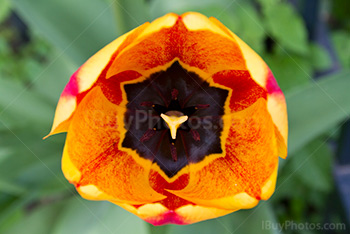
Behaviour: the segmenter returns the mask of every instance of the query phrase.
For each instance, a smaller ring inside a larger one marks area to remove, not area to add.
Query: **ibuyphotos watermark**
[[[166,128],[167,126],[165,122],[160,120],[162,119],[159,115],[155,115],[153,111],[139,110],[134,110],[129,112],[125,115],[106,115],[103,110],[95,110],[90,112],[88,118],[94,119],[96,126],[106,128],[114,128],[118,126],[118,118],[122,118],[124,123],[123,124],[125,129],[129,130],[131,128],[138,130],[141,129],[150,129],[155,127],[160,128]],[[190,128],[195,130],[200,129],[212,130],[216,131],[222,129],[224,122],[222,116],[204,116],[200,117],[196,116],[190,116],[186,122],[186,125]],[[242,120],[238,120],[235,122],[243,121],[247,122],[246,125],[251,124],[247,121],[253,122],[252,118],[247,118]]]
[[[346,226],[345,223],[317,223],[307,222],[301,223],[290,220],[288,220],[282,223],[278,223],[270,221],[264,221],[263,219],[262,224],[262,229],[265,230],[276,230],[280,232],[284,230],[300,230],[298,231],[305,230],[326,230],[324,231],[331,230],[346,230]]]

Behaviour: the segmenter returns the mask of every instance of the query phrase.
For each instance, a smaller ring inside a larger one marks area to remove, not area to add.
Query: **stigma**
[[[164,120],[168,127],[170,131],[172,139],[176,140],[177,130],[181,125],[183,123],[187,121],[188,120],[188,116],[186,116],[181,113],[177,111],[170,111],[168,112],[159,116]]]

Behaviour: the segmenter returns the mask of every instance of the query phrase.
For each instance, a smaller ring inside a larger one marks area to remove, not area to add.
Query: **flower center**
[[[228,95],[228,91],[216,87],[212,87],[203,79],[193,72],[189,72],[182,68],[178,62],[174,62],[166,71],[161,71],[153,74],[144,81],[137,83],[124,85],[124,89],[126,93],[128,101],[125,116],[125,127],[127,131],[121,146],[135,150],[139,156],[151,160],[155,163],[171,178],[182,168],[192,162],[197,162],[202,160],[208,155],[218,153],[222,153],[220,136],[222,131],[222,115],[225,113],[223,108]]]

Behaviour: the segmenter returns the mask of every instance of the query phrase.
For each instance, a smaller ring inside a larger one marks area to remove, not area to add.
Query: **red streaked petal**
[[[154,191],[150,185],[148,179],[149,171],[151,167],[151,161],[144,159],[137,160],[130,153],[119,150],[120,136],[120,124],[123,124],[123,116],[120,115],[120,108],[108,101],[99,87],[95,87],[87,94],[78,107],[69,127],[65,148],[65,153],[62,167],[65,174],[77,187],[78,191],[82,193],[86,198],[93,199],[105,199],[134,204],[139,204],[157,201],[166,197]],[[80,171],[80,175],[74,171]]]
[[[262,87],[266,87],[268,70],[269,70],[267,65],[266,64],[258,54],[253,50],[244,42],[236,35],[227,28],[219,21],[215,18],[210,16],[209,20],[216,24],[219,27],[236,41],[243,55],[246,65],[247,68],[251,74],[252,78]]]
[[[88,60],[73,74],[61,95],[59,102],[57,106],[53,126],[48,136],[67,131],[72,116],[78,103],[83,97],[77,98],[78,95],[83,93],[91,88],[99,78],[103,70],[114,57],[134,40],[147,27],[149,23],[145,23],[137,28],[121,36],[100,50]]]
[[[232,209],[249,208],[255,206],[262,195],[262,189],[271,176],[277,168],[278,160],[274,126],[270,116],[266,109],[266,100],[261,98],[256,103],[242,111],[233,113],[229,116],[223,118],[231,118],[232,125],[229,130],[228,137],[225,143],[226,156],[213,159],[209,159],[216,156],[209,156],[202,162],[190,165],[190,180],[188,186],[181,190],[168,190],[173,194],[199,205],[208,206],[224,209]],[[212,188],[215,188],[215,193],[212,192]]]
[[[79,94],[91,88],[94,83],[96,82],[103,70],[111,60],[112,60],[128,46],[148,27],[149,23],[146,23],[121,36],[100,50],[85,62],[79,69],[76,74],[78,86]]]
[[[279,132],[283,139],[280,141],[278,141],[282,143],[279,146],[281,153],[281,157],[285,158],[287,155],[287,151],[288,125],[286,107],[285,100],[284,96],[270,70],[266,64],[257,53],[253,50],[237,36],[216,19],[212,17],[208,18],[229,35],[236,40],[242,52],[245,59],[246,65],[252,77],[260,86],[265,88],[269,92],[268,103],[268,108],[274,122]]]
[[[160,30],[142,38],[142,40],[135,41],[124,53],[118,56],[107,73],[107,78],[111,77],[120,72],[128,70],[134,70],[146,77],[155,72],[155,71],[164,70],[175,60],[179,60],[186,65],[200,69],[209,74],[213,74],[216,72],[227,69],[234,70],[245,70],[246,68],[241,51],[237,43],[231,38],[220,35],[207,29],[192,31],[187,29],[180,16],[175,25],[169,28],[165,27]]]

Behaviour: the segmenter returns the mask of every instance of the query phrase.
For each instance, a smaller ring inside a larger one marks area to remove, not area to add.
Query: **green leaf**
[[[38,190],[42,194],[46,195],[61,192],[72,187],[64,177],[61,171],[60,163],[61,159],[61,153],[57,153],[53,150],[51,151],[55,152],[53,156],[34,161],[34,162],[24,168],[18,173],[17,178],[18,183],[22,184],[32,190]]]
[[[20,233],[33,234],[46,234],[51,233],[53,223],[54,223],[65,202],[56,202],[49,204],[45,204],[33,210],[34,211],[26,212],[23,216],[22,214],[22,219],[17,220],[12,227],[6,230],[6,234],[16,234]]]
[[[51,103],[53,108],[55,107],[63,90],[65,86],[68,82],[71,76],[77,68],[74,63],[64,56],[60,56],[56,53],[52,54],[49,64],[41,72],[36,78],[33,86],[33,90],[37,93],[43,95]]]
[[[146,223],[142,220],[134,215],[111,203],[99,201],[100,202],[83,200],[83,199],[76,197],[70,200],[58,218],[54,226],[52,234],[71,233],[97,234],[104,233],[143,234],[148,234],[148,229]]]
[[[280,50],[279,52],[272,55],[267,55],[263,56],[266,62],[270,68],[273,72],[276,78],[281,89],[285,92],[291,89],[310,82],[312,74],[312,66],[309,59],[303,56],[297,55],[291,55],[286,53]]]
[[[249,210],[241,210],[225,216],[215,219],[204,221],[202,222],[184,226],[171,225],[167,234],[197,233],[206,234],[218,233],[222,234],[243,233],[258,233],[263,234],[282,233],[277,230],[270,227],[273,223],[275,227],[277,222],[269,205],[267,202],[263,202],[253,209]]]
[[[278,4],[280,0],[257,0],[261,5],[262,7],[266,8],[272,6],[270,5]]]
[[[350,32],[349,32],[345,30],[343,31],[337,31],[332,34],[332,39],[334,47],[336,51],[341,64],[344,68],[350,68]]]
[[[304,184],[309,188],[317,190],[323,192],[329,192],[332,187],[332,153],[325,142],[321,140],[317,140],[312,142],[302,149],[295,153],[295,156],[291,158],[290,165],[293,171],[297,177],[299,182]]]
[[[12,217],[17,211],[23,209],[21,208],[27,205],[37,197],[37,193],[35,192],[28,192],[23,194],[22,195],[22,196],[18,198],[14,201],[6,206],[6,208],[2,209],[0,213],[0,223],[2,223]]]
[[[262,17],[258,13],[256,9],[253,5],[246,1],[238,1],[233,3],[230,11],[226,11],[221,14],[219,18],[226,26],[236,34],[251,47],[257,52],[260,53],[263,51],[264,47],[265,34],[266,34],[264,26],[261,22],[262,22]],[[221,18],[226,15],[228,16],[221,19]],[[230,20],[226,23],[228,17]]]
[[[291,219],[290,214],[296,222],[305,219],[305,214],[310,208],[315,209],[316,214],[312,216],[313,220],[317,222],[322,219],[322,214],[324,210],[324,205],[329,198],[329,193],[333,187],[332,170],[333,161],[332,160],[333,154],[330,150],[324,137],[318,137],[317,139],[312,141],[301,149],[295,152],[289,159],[279,174],[275,191],[271,201],[278,204],[275,207],[280,219],[285,220]],[[320,216],[319,218],[315,220],[315,216]],[[286,205],[278,205],[282,203]]]
[[[7,233],[6,231],[14,225],[16,225],[23,217],[23,213],[25,213],[21,210],[19,209],[11,215],[9,216],[4,220],[2,222],[0,226],[0,233]]]
[[[69,1],[71,0],[53,0],[49,1],[43,0],[13,0],[14,7],[21,16],[29,25],[33,29],[37,31],[44,36],[64,54],[71,58],[76,65],[80,65],[101,48],[108,43],[116,38],[118,34],[116,28],[115,21],[113,15],[113,5],[104,1],[94,0],[87,1],[83,0]]]
[[[184,13],[188,11],[196,11],[204,14],[208,16],[212,16],[217,17],[224,12],[225,9],[230,6],[230,1],[226,0],[208,0],[196,1],[180,0],[176,1],[168,0],[155,0],[151,2],[150,8],[151,16],[154,19],[163,15],[167,13],[172,12],[179,14]],[[211,8],[211,12],[207,10]]]
[[[116,19],[116,23],[118,27],[119,32],[121,33],[125,33],[137,27],[145,22],[150,20],[149,13],[148,4],[146,4],[146,1],[142,0],[112,0],[114,1],[110,1],[114,4],[114,9],[115,13],[114,14]]]
[[[350,84],[350,71],[346,70],[333,75],[330,75],[299,88],[286,93],[286,97],[288,112],[290,134],[289,135],[289,153],[293,153],[297,150],[301,148],[313,139],[326,131],[334,127],[349,117],[350,111],[350,94],[349,90]]]
[[[168,234],[169,228],[172,226],[170,225],[154,226],[155,225],[149,224],[148,223],[149,233],[150,234]]]
[[[326,49],[321,46],[317,44],[312,44],[310,45],[311,61],[313,66],[316,70],[320,70],[321,71],[330,68],[331,64],[331,60]]]
[[[15,118],[24,122],[28,122],[28,121],[40,123],[46,123],[51,122],[51,118],[53,115],[53,106],[50,106],[43,97],[33,92],[29,89],[13,82],[9,80],[4,80],[0,79],[0,126],[3,125],[7,126],[3,119],[1,117],[4,112],[11,115]]]
[[[268,31],[269,31],[274,39],[279,43],[281,47],[289,51],[298,53],[304,55],[308,53],[307,38],[307,32],[303,22],[300,16],[295,12],[290,4],[284,3],[282,2],[278,4],[269,4],[263,8],[267,26]]]
[[[8,148],[2,147],[0,147],[0,166],[1,164],[1,163],[7,159],[12,153],[12,150]]]
[[[9,0],[0,0],[0,23],[7,18],[11,10],[11,1]]]
[[[3,179],[0,179],[0,191],[1,193],[5,193],[13,195],[17,195],[25,192],[25,189],[22,187],[10,182]]]
[[[337,23],[337,27],[341,26],[339,25],[349,26],[350,20],[349,12],[350,6],[350,1],[346,0],[333,0],[330,14],[333,19],[332,20]]]
[[[7,131],[10,129],[26,126],[25,125],[24,123],[19,116],[12,114],[14,113],[3,112],[1,113],[4,107],[3,108],[0,104],[0,131]],[[1,98],[1,93],[0,95],[0,100]]]
[[[19,187],[32,192],[37,192],[40,194],[50,194],[60,192],[68,188],[68,183],[63,177],[60,166],[60,162],[62,151],[63,140],[61,136],[56,137],[54,142],[51,138],[43,141],[42,138],[47,131],[43,126],[37,124],[33,124],[33,126],[19,129],[14,129],[10,131],[5,131],[0,134],[0,149],[5,149],[5,154],[0,163],[0,179],[12,183]]]

